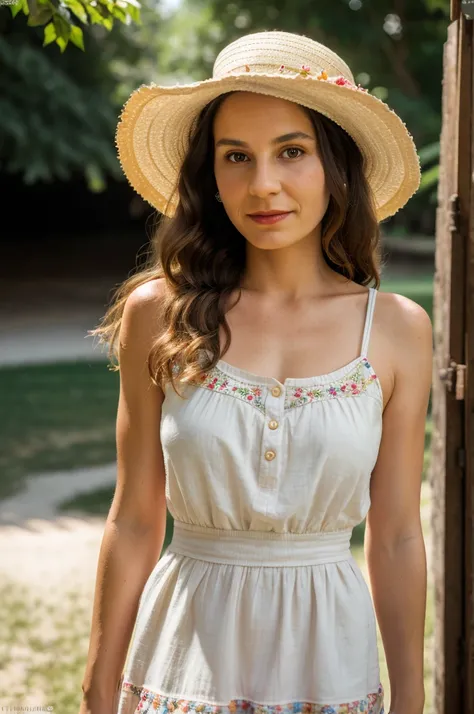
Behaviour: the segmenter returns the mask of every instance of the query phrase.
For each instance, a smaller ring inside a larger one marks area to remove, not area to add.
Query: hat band
[[[303,64],[299,69],[288,65],[275,65],[269,64],[261,65],[252,65],[246,64],[235,68],[225,73],[224,76],[254,72],[252,73],[266,74],[266,73],[307,77],[310,77],[340,86],[344,86],[365,92],[369,92],[359,84],[355,84],[342,75],[332,76],[330,77],[325,69],[312,70],[310,66]]]

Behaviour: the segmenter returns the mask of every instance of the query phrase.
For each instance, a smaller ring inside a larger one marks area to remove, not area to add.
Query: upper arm
[[[147,361],[151,346],[163,328],[161,322],[161,306],[164,288],[164,280],[153,280],[136,288],[128,297],[124,307],[120,331],[119,361],[120,365],[120,387],[116,425],[117,469],[117,483],[114,497],[108,517],[126,523],[137,529],[163,528],[166,517],[165,474],[160,437],[161,408],[164,396],[162,389],[154,385],[148,373]]]
[[[382,437],[377,461],[371,477],[371,504],[367,519],[367,531],[371,547],[379,545],[391,548],[400,542],[421,533],[420,496],[424,454],[426,418],[432,379],[432,327],[430,317],[422,307],[406,297],[392,294],[386,305],[386,324],[390,326],[390,340],[392,347],[394,378],[394,388],[383,414]]]

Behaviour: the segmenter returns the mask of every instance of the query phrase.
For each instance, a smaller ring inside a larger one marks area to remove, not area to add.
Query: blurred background
[[[86,334],[101,320],[114,288],[141,264],[157,217],[124,181],[114,147],[114,132],[121,107],[131,91],[142,83],[182,84],[211,76],[214,57],[225,44],[244,33],[270,28],[303,33],[332,47],[352,68],[356,81],[389,104],[404,120],[418,147],[423,173],[421,188],[404,209],[382,224],[384,263],[381,290],[406,294],[432,314],[435,222],[441,118],[442,56],[449,18],[449,0],[334,0],[316,3],[312,0],[144,0],[19,0],[0,0],[0,203],[2,211],[0,278],[0,425],[0,705],[53,707],[62,714],[77,713],[87,650],[97,556],[105,518],[113,496],[115,481],[115,429],[119,376],[107,369],[106,353]],[[426,423],[425,471],[422,492],[422,519],[430,563],[430,487],[426,477],[430,456],[431,410]],[[432,585],[430,577],[426,629],[426,712],[432,712]],[[353,550],[365,574],[363,522],[353,533]],[[389,685],[382,645],[379,639],[383,681],[389,699]],[[170,519],[165,547],[173,533]]]

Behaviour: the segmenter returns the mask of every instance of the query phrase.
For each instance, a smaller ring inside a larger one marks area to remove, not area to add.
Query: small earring
[[[215,195],[215,197],[217,201],[222,203],[222,200],[218,191]]]

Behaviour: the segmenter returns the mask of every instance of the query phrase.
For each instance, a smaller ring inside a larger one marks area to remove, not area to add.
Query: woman
[[[350,68],[329,49],[305,37],[274,31],[244,36],[219,53],[211,80],[184,87],[141,87],[126,103],[116,137],[124,173],[137,191],[163,214],[148,267],[125,281],[97,333],[110,343],[119,360],[121,380],[117,420],[117,484],[100,552],[89,654],[83,684],[83,714],[205,711],[220,714],[245,711],[382,714],[385,709],[376,642],[376,611],[389,666],[392,714],[423,714],[423,642],[426,590],[426,561],[419,509],[425,423],[431,380],[432,327],[426,311],[404,296],[377,292],[380,282],[379,222],[402,207],[419,186],[419,164],[412,138],[395,112],[354,83]],[[367,515],[366,552],[374,602],[349,546],[352,531]],[[168,508],[175,520],[172,543],[160,558]]]

